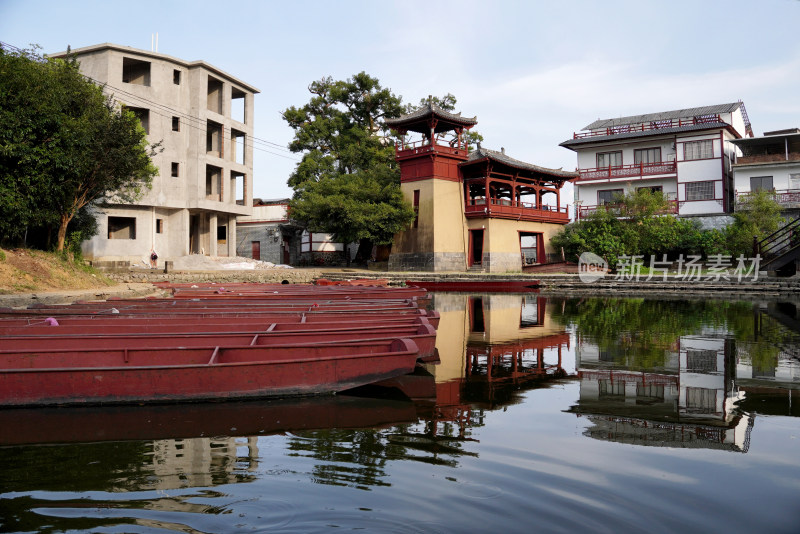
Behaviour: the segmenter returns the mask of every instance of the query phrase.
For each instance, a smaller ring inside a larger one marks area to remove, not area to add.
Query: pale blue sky
[[[341,79],[364,70],[411,103],[430,94],[454,93],[463,114],[476,117],[487,148],[505,147],[510,156],[545,167],[575,169],[575,154],[557,145],[596,119],[739,101],[744,101],[756,134],[800,125],[800,0],[673,0],[669,2],[637,0],[492,1],[279,1],[88,1],[0,0],[0,40],[21,47],[39,43],[46,54],[106,42],[150,50],[152,34],[159,33],[159,52],[187,60],[204,60],[261,89],[255,104],[255,138],[285,146],[293,135],[280,116],[282,109],[308,101],[307,84],[326,75]],[[275,199],[292,194],[285,183],[298,157],[277,148],[271,151],[291,159],[255,150],[254,196]]]

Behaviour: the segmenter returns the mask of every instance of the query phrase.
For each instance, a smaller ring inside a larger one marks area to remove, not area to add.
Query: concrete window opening
[[[231,160],[243,165],[245,164],[246,148],[246,137],[245,133],[237,130],[231,129],[231,148],[230,152]]]
[[[232,201],[239,205],[244,205],[244,196],[246,175],[242,173],[231,171],[230,176],[230,188]]]
[[[173,83],[176,85],[180,85],[181,81],[181,71],[174,68],[173,73]]]
[[[207,96],[207,109],[218,114],[222,114],[222,108],[223,82],[210,76],[208,77]]]
[[[136,218],[132,217],[122,217],[108,216],[108,239],[136,239]]]
[[[150,86],[150,74],[151,66],[150,62],[140,60],[131,58],[123,58],[122,82],[137,85]]]
[[[172,116],[172,131],[179,132],[180,130],[180,118],[176,116]]]
[[[246,93],[234,87],[231,91],[231,118],[234,120],[244,124],[246,121],[246,110],[245,106],[246,102]]]
[[[221,187],[222,169],[211,165],[206,165],[206,198],[209,200],[221,200]]]
[[[174,177],[179,177],[179,163],[177,162],[172,162],[171,165],[171,176]]]
[[[158,218],[157,220],[156,218],[156,230],[155,230],[157,234],[162,234],[163,232],[163,219]]]
[[[226,244],[227,242],[227,226],[223,225],[219,225],[221,226],[217,226],[217,243],[220,244]]]
[[[145,108],[142,108],[125,106],[125,109],[132,112],[139,120],[145,132],[149,135],[149,109]]]
[[[222,135],[223,127],[221,124],[211,121],[207,121],[206,137],[207,143],[207,154],[219,157],[223,157]]]

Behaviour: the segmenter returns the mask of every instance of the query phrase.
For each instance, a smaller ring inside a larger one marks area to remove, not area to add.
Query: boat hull
[[[62,350],[39,353],[9,352],[0,355],[0,406],[37,406],[42,405],[147,403],[299,396],[332,393],[413,372],[419,349],[411,339],[395,339],[386,343],[337,344],[310,346],[203,348],[136,349],[74,351]]]

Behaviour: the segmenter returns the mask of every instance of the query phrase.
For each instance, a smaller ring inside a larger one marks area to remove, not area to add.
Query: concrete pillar
[[[217,231],[218,217],[216,212],[209,214],[209,245],[208,254],[211,256],[218,256],[217,237]]]

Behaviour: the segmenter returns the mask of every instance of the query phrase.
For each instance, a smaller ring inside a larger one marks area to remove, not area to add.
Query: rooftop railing
[[[601,136],[605,136],[654,130],[680,127],[685,126],[704,124],[725,123],[719,114],[707,115],[689,118],[667,119],[627,125],[621,125],[603,129],[598,129],[587,132],[577,132],[573,134],[573,139],[580,139]]]

